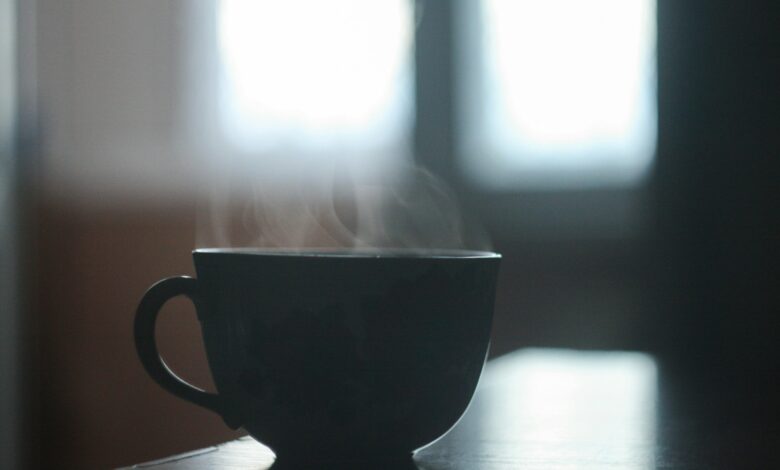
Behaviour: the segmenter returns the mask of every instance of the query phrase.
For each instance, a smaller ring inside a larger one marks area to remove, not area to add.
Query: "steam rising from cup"
[[[417,166],[394,164],[365,169],[355,165],[334,165],[328,169],[306,170],[302,168],[274,178],[255,178],[240,172],[222,180],[202,202],[198,215],[197,247],[276,249],[309,251],[318,250],[390,251],[395,250],[422,252],[457,249],[489,250],[490,245],[486,235],[473,222],[465,224],[454,195],[444,183],[430,172]]]

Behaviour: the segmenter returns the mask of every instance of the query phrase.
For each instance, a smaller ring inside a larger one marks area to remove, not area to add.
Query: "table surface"
[[[780,433],[777,426],[778,417],[763,414],[773,408],[762,408],[754,399],[714,392],[711,386],[697,386],[686,380],[675,380],[662,374],[658,364],[650,355],[629,352],[576,352],[567,350],[523,349],[488,362],[468,411],[454,428],[440,440],[417,452],[406,467],[419,469],[694,469],[694,468],[780,468]],[[187,469],[270,469],[274,463],[274,453],[249,437],[152,462],[140,464],[130,468]],[[739,406],[743,400],[753,400],[752,406]]]

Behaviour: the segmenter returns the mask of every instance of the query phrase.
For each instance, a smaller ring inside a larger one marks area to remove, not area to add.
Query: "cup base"
[[[402,454],[367,456],[363,455],[353,456],[301,456],[292,457],[288,455],[277,456],[270,470],[295,470],[316,468],[321,469],[368,469],[419,470],[413,460],[411,452]]]

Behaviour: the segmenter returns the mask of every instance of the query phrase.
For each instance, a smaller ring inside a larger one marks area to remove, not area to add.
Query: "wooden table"
[[[780,468],[780,435],[777,416],[765,415],[775,409],[756,402],[761,392],[749,398],[742,394],[714,393],[712,384],[698,385],[688,378],[676,378],[660,373],[663,369],[650,355],[626,352],[579,352],[560,350],[526,349],[503,356],[488,363],[470,407],[459,423],[443,438],[416,453],[408,468],[434,469],[607,469]],[[139,465],[132,468],[171,469],[261,469],[273,466],[274,456],[270,450],[249,437],[216,446]]]

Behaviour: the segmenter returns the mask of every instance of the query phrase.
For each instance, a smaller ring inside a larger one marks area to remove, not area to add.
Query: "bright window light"
[[[380,153],[396,153],[404,150],[407,144],[412,118],[411,27],[413,23],[410,2],[406,0],[384,0],[367,2],[363,0],[222,0],[220,4],[218,33],[223,72],[222,121],[229,140],[243,149],[258,153],[319,155],[329,153],[365,157]]]
[[[467,33],[462,44],[461,130],[459,144],[467,173],[479,182],[494,187],[548,188],[553,187],[589,187],[633,184],[641,180],[652,162],[656,143],[655,0],[474,0],[460,23]]]

